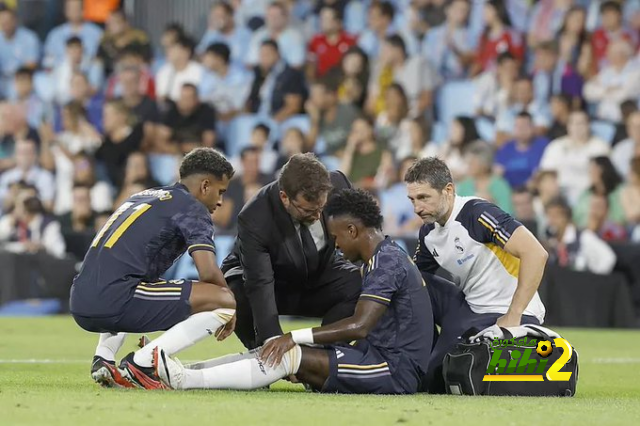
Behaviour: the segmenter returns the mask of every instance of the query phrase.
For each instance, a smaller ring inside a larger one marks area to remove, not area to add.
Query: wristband
[[[295,330],[291,332],[292,336],[292,340],[297,344],[313,344],[314,342],[312,328],[307,328],[305,329]]]

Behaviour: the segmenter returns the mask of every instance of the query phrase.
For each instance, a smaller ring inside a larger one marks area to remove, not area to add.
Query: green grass
[[[455,425],[470,423],[474,426],[516,424],[529,425],[547,418],[552,424],[608,425],[640,424],[640,331],[568,329],[558,330],[580,353],[580,377],[576,398],[461,397],[451,396],[419,395],[402,397],[322,395],[304,392],[301,386],[280,381],[268,391],[241,392],[223,391],[154,392],[101,389],[91,381],[88,372],[97,337],[79,329],[69,317],[37,319],[0,319],[0,425],[87,425],[96,426],[121,424],[202,425],[306,425],[310,424],[335,425],[381,425],[404,424],[427,425]],[[181,355],[181,359],[190,360],[210,358],[241,350],[241,346],[234,336],[225,342],[205,341]],[[134,348],[136,336],[129,336],[121,355]],[[53,361],[45,364],[14,362],[33,359]],[[287,324],[295,329],[301,324]]]

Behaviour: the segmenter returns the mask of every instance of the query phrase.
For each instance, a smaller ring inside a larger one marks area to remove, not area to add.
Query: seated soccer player
[[[428,291],[417,268],[405,252],[382,232],[382,218],[379,208],[371,195],[361,190],[343,189],[332,197],[325,208],[330,233],[348,261],[364,261],[362,291],[353,316],[325,326],[298,330],[270,340],[263,346],[247,353],[210,360],[184,367],[161,348],[155,349],[157,361],[156,373],[168,387],[175,389],[254,389],[263,387],[291,375],[318,391],[336,393],[385,394],[409,394],[417,392],[427,370],[433,339],[434,324]],[[309,344],[327,345],[321,348],[305,346]]]
[[[156,388],[164,388],[163,384],[153,372],[153,348],[160,347],[168,354],[174,354],[215,333],[220,341],[232,333],[235,322],[235,301],[216,262],[211,215],[221,204],[222,197],[234,172],[232,166],[222,155],[210,148],[198,148],[186,155],[180,167],[180,181],[172,186],[146,190],[134,195],[118,208],[93,240],[71,289],[70,309],[78,325],[87,331],[101,333],[91,369],[92,379],[104,386]],[[181,280],[166,281],[159,277],[186,251],[193,257],[199,276],[199,281]],[[125,333],[140,333],[169,330],[139,350],[126,356],[116,369],[115,356],[124,341]]]

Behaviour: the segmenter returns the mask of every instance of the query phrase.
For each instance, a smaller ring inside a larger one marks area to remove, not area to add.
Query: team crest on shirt
[[[456,237],[454,241],[454,245],[457,252],[460,254],[464,253],[464,249],[461,244],[460,239],[461,238]]]

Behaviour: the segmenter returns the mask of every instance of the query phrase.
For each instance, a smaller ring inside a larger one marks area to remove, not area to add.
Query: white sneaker
[[[153,357],[158,361],[155,363],[156,375],[160,378],[163,383],[171,389],[177,390],[182,389],[185,375],[185,368],[179,360],[170,358],[163,350],[158,347],[154,348],[154,352],[160,351]]]

